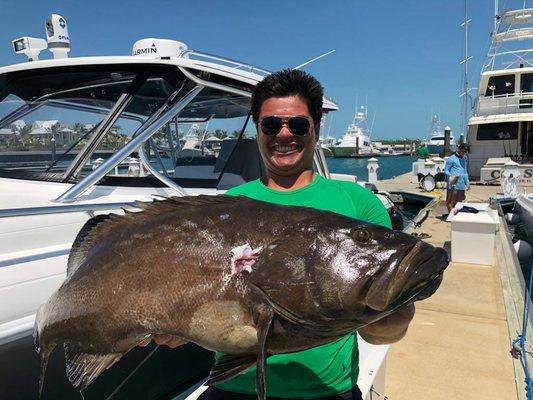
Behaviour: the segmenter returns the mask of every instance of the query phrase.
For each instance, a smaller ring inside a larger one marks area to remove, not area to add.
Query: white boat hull
[[[122,213],[121,207],[102,211],[89,211],[16,216],[0,218],[0,344],[17,338],[33,329],[32,321],[38,308],[64,280],[70,248],[77,234],[85,222],[94,215],[111,212]],[[52,201],[72,185],[67,184],[0,178],[0,210],[45,207],[57,207],[61,208],[61,204]],[[149,187],[137,188],[96,186],[78,204],[128,203],[136,201],[151,201],[156,194],[168,197],[176,194],[172,190],[165,188],[153,188]],[[215,194],[223,192],[212,189],[191,189],[190,194]]]

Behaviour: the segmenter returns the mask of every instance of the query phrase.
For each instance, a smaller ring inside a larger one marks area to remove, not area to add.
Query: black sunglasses
[[[304,136],[308,134],[311,126],[311,124],[308,117],[302,116],[297,116],[283,117],[275,115],[273,116],[266,116],[262,118],[259,123],[262,132],[266,135],[275,135],[279,133],[283,125],[286,123],[291,133],[298,136]]]

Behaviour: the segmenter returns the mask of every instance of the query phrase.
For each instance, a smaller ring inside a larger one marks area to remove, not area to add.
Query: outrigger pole
[[[299,69],[306,65],[307,65],[313,62],[330,54],[336,51],[337,50],[332,50],[328,52],[327,52],[304,63],[292,68],[293,69]]]

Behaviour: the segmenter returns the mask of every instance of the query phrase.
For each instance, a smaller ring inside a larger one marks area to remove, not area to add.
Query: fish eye
[[[357,241],[363,243],[367,242],[371,237],[371,233],[366,229],[362,228],[355,228],[351,230],[351,236],[354,241]]]

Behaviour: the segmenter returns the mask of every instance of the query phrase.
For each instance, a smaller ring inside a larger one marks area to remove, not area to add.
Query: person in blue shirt
[[[470,187],[467,169],[467,159],[466,155],[468,148],[466,144],[461,144],[456,148],[456,152],[452,155],[449,158],[446,162],[444,170],[447,180],[447,186],[446,205],[449,213],[458,202],[464,201],[466,197],[465,192]]]

